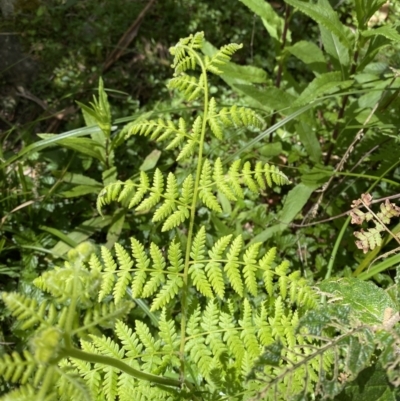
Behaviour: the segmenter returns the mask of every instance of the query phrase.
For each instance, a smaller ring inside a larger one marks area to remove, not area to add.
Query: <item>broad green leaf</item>
[[[325,51],[332,57],[332,61],[335,69],[340,69],[344,80],[347,77],[350,63],[350,56],[349,51],[340,41],[337,36],[323,26],[320,26],[321,38]]]
[[[334,279],[321,282],[319,285],[320,290],[331,295],[333,300],[339,305],[351,305],[351,314],[355,320],[365,324],[382,324],[385,310],[389,307],[396,311],[396,304],[384,290],[372,282],[365,281],[355,278],[344,278],[342,279]]]
[[[262,89],[257,88],[251,85],[235,84],[234,89],[258,102],[262,108],[269,110],[281,110],[288,109],[293,103],[296,99],[295,96],[286,92],[281,89],[274,87],[270,87]]]
[[[102,188],[102,184],[92,178],[79,174],[74,173],[70,173],[68,172],[63,175],[60,171],[54,171],[53,175],[58,178],[62,177],[62,181],[73,184],[92,186],[98,187]]]
[[[258,242],[263,242],[270,238],[274,235],[283,231],[288,228],[289,225],[294,219],[302,209],[306,203],[317,186],[307,186],[301,183],[294,188],[289,192],[284,202],[283,207],[278,217],[280,223],[273,226],[269,227],[255,237],[253,239],[250,244]]]
[[[62,192],[61,195],[62,195],[67,198],[78,197],[86,195],[92,193],[98,193],[100,188],[98,187],[91,186],[85,185],[78,185],[76,186],[70,190]]]
[[[280,41],[282,34],[284,24],[284,20],[277,14],[269,3],[263,0],[239,0],[244,4],[252,11],[256,14],[262,19],[264,26],[270,35],[272,37],[278,41]]]
[[[321,49],[315,44],[311,42],[305,41],[299,41],[292,46],[286,47],[285,50],[287,51],[309,66],[309,67],[316,75],[326,73],[327,71],[327,64],[323,53]]]
[[[109,184],[114,183],[117,179],[117,170],[115,166],[112,167],[102,173],[103,185],[106,186]]]
[[[341,42],[346,48],[350,49],[352,45],[349,36],[349,29],[341,23],[337,14],[332,8],[328,0],[320,0],[318,4],[312,3],[314,2],[295,0],[285,0],[285,2],[292,6],[298,8],[302,12],[307,15],[319,24],[323,26],[338,37]]]
[[[370,37],[380,35],[395,42],[400,42],[400,35],[397,31],[393,26],[386,26],[388,25],[384,26],[362,32],[362,36],[366,37]]]
[[[370,19],[373,15],[381,6],[387,2],[387,0],[354,0],[355,4],[355,8],[357,17],[358,26],[362,31],[367,24]]]
[[[85,221],[80,225],[75,228],[71,233],[67,234],[67,237],[74,242],[78,244],[86,240],[94,234],[96,230],[100,229],[110,224],[112,220],[112,216],[107,216],[105,217],[96,217]],[[51,250],[52,253],[56,255],[61,256],[67,253],[71,248],[70,246],[65,243],[65,241],[59,241]]]
[[[159,159],[161,155],[161,151],[154,149],[145,159],[140,167],[140,170],[143,171],[147,171],[152,169],[156,166]]]
[[[311,102],[322,95],[325,94],[331,93],[344,85],[348,85],[353,81],[342,81],[340,72],[329,72],[324,74],[317,76],[303,91],[293,104],[294,107],[303,105]]]
[[[53,235],[60,239],[63,242],[73,248],[75,248],[77,247],[79,243],[75,241],[67,235],[63,233],[59,230],[54,228],[44,226],[40,226],[39,228],[44,231],[48,232]]]
[[[306,165],[300,167],[301,176],[301,180],[305,185],[312,186],[320,186],[326,182],[330,178],[333,173],[332,167],[328,166],[324,166],[319,164],[317,164],[310,169],[310,167]]]
[[[319,141],[318,140],[316,130],[305,122],[301,120],[296,126],[296,131],[298,134],[301,142],[305,148],[311,160],[316,163],[320,162],[321,157],[322,153]]]
[[[99,161],[103,161],[103,158],[100,152],[101,148],[99,144],[91,139],[87,138],[66,138],[57,141],[58,145],[74,150],[88,156],[98,159]],[[38,136],[44,139],[50,138],[59,135],[53,134],[39,134]]]
[[[281,224],[286,227],[289,223],[291,223],[307,202],[313,192],[316,188],[316,186],[308,186],[301,183],[293,188],[288,194],[284,202],[283,207],[279,215],[279,221],[282,222]]]
[[[394,394],[393,389],[388,381],[386,372],[378,362],[372,366],[365,369],[358,375],[356,379],[347,383],[343,391],[339,395],[334,398],[334,401],[347,401],[351,400],[374,401],[396,401],[396,398]]]
[[[120,209],[116,211],[115,210],[112,221],[107,233],[107,242],[105,246],[109,249],[111,249],[113,245],[117,242],[120,236],[125,220],[126,213],[124,209]]]

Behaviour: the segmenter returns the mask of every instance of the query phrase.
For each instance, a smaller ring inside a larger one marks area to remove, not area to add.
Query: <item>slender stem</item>
[[[96,363],[108,366],[111,366],[140,380],[145,380],[157,384],[176,387],[180,387],[182,383],[179,380],[157,376],[149,373],[142,372],[133,368],[119,359],[106,356],[89,353],[73,347],[68,347],[59,353],[59,358],[73,358],[92,363]],[[190,387],[192,386],[189,382],[184,382]]]
[[[182,378],[183,378],[185,369],[184,364],[184,358],[185,336],[187,321],[187,315],[188,307],[187,302],[189,273],[190,257],[190,253],[192,242],[196,210],[196,206],[198,198],[200,179],[203,161],[203,150],[206,132],[209,96],[208,89],[208,83],[206,69],[202,60],[195,51],[194,53],[189,47],[184,47],[195,56],[202,71],[204,78],[204,101],[203,114],[202,129],[199,144],[199,149],[194,188],[193,195],[187,239],[185,255],[185,261],[183,277],[183,284],[181,302],[181,309],[182,313],[181,322],[181,340],[180,349],[181,371]]]
[[[276,79],[275,84],[276,88],[280,88],[282,78],[284,63],[282,56],[282,51],[285,47],[286,43],[290,17],[290,10],[291,12],[290,6],[286,3],[285,10],[285,16],[284,25],[282,33],[281,50],[281,56],[279,61]],[[275,112],[274,112],[271,117],[270,126],[271,126],[275,125],[277,117],[277,113]],[[269,142],[272,142],[273,138],[273,132],[271,132],[269,136]]]
[[[325,165],[328,165],[330,161],[335,145],[335,143],[339,135],[340,124],[345,112],[347,103],[349,98],[349,95],[345,95],[342,99],[342,104],[340,109],[338,113],[337,119],[334,130],[332,136],[333,143],[331,143],[325,158]],[[358,55],[359,55],[358,51],[356,50],[354,54],[352,66],[350,72],[350,76],[354,74],[356,72],[357,66]]]

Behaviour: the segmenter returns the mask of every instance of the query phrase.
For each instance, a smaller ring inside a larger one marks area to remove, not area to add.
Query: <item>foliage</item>
[[[240,12],[248,8],[254,15],[251,56],[234,57],[253,65],[237,65],[230,59],[242,46],[230,43],[217,50],[198,33],[182,40],[171,49],[175,73],[163,95],[174,92],[172,100],[124,119],[112,119],[121,112],[109,100],[101,79],[97,96],[88,107],[78,96],[86,127],[59,134],[41,134],[41,140],[22,149],[17,155],[2,157],[2,178],[8,215],[1,223],[7,234],[1,241],[3,274],[22,279],[16,293],[16,280],[4,281],[5,327],[15,320],[11,333],[5,329],[5,339],[17,343],[15,347],[6,346],[0,363],[5,399],[130,399],[132,388],[140,399],[280,399],[335,398],[397,399],[398,395],[398,271],[392,271],[400,259],[393,242],[398,242],[399,226],[389,227],[398,217],[398,207],[389,201],[398,183],[397,137],[393,133],[398,123],[398,74],[396,70],[399,35],[393,15],[398,5],[393,3],[387,16],[384,1],[342,2],[286,0],[284,8],[259,0],[240,0]],[[313,222],[319,213],[330,219],[350,213],[353,223],[374,222],[376,227],[356,232],[356,243],[347,227],[351,219]],[[258,46],[260,25],[269,33],[262,48]],[[381,203],[379,214],[372,211],[372,197]],[[207,1],[196,3],[197,10],[211,8]],[[60,223],[48,218],[59,211]],[[23,224],[22,209],[31,219]],[[19,262],[13,243],[24,257]],[[77,79],[72,82],[78,89],[84,86]],[[229,89],[222,87],[219,77],[228,84]],[[372,277],[379,285],[363,281]],[[27,267],[21,278],[21,266]]]

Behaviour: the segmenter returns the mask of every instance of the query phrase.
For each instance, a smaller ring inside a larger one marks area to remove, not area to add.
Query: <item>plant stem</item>
[[[169,386],[180,387],[181,385],[181,381],[175,379],[162,377],[140,371],[133,368],[119,359],[106,356],[89,353],[73,347],[66,347],[59,355],[59,359],[66,358],[73,358],[92,363],[96,363],[108,366],[111,366],[124,372],[137,379],[144,380],[157,384]],[[184,382],[190,387],[193,386],[189,383]]]
[[[275,84],[276,88],[280,88],[283,71],[284,62],[282,56],[282,52],[285,47],[286,43],[288,29],[290,17],[290,6],[286,3],[285,10],[285,16],[284,25],[282,33],[281,50],[280,60],[279,61],[277,73]],[[276,122],[277,116],[277,114],[278,113],[274,112],[271,117],[270,126],[274,126]],[[273,131],[272,131],[269,136],[269,142],[273,142]]]
[[[195,56],[202,71],[204,78],[204,101],[203,114],[202,129],[199,144],[199,148],[196,172],[193,196],[191,208],[185,255],[185,262],[183,276],[183,284],[181,302],[181,309],[182,313],[181,322],[181,339],[180,350],[181,370],[182,380],[184,377],[184,359],[185,337],[187,321],[187,315],[188,307],[187,302],[189,273],[188,273],[190,261],[190,253],[193,235],[196,210],[196,206],[198,198],[199,186],[202,167],[203,151],[207,122],[208,104],[208,87],[207,72],[202,60],[197,53],[192,51],[190,48],[186,47],[187,50]]]

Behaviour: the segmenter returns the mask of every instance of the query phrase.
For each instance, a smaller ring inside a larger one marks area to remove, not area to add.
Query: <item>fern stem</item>
[[[187,302],[188,290],[188,276],[190,260],[190,253],[192,242],[196,209],[196,204],[197,204],[203,156],[203,149],[206,130],[208,107],[208,82],[206,69],[202,59],[197,53],[192,51],[190,48],[185,46],[188,52],[193,54],[197,60],[204,76],[204,97],[203,114],[202,129],[200,137],[196,174],[191,207],[189,227],[188,231],[185,255],[185,261],[183,277],[183,283],[181,303],[182,316],[181,321],[181,340],[180,349],[181,371],[182,378],[184,375],[185,366],[184,361],[185,334],[186,330],[187,318],[186,314],[188,310]]]
[[[69,348],[65,348],[60,352],[59,357],[60,359],[65,358],[73,358],[92,363],[96,363],[116,368],[139,380],[145,380],[155,384],[177,387],[181,386],[181,381],[171,378],[160,377],[149,373],[142,372],[131,367],[122,361],[122,360],[106,356],[89,353],[73,347]],[[185,383],[189,388],[193,387],[191,383],[185,381]]]

